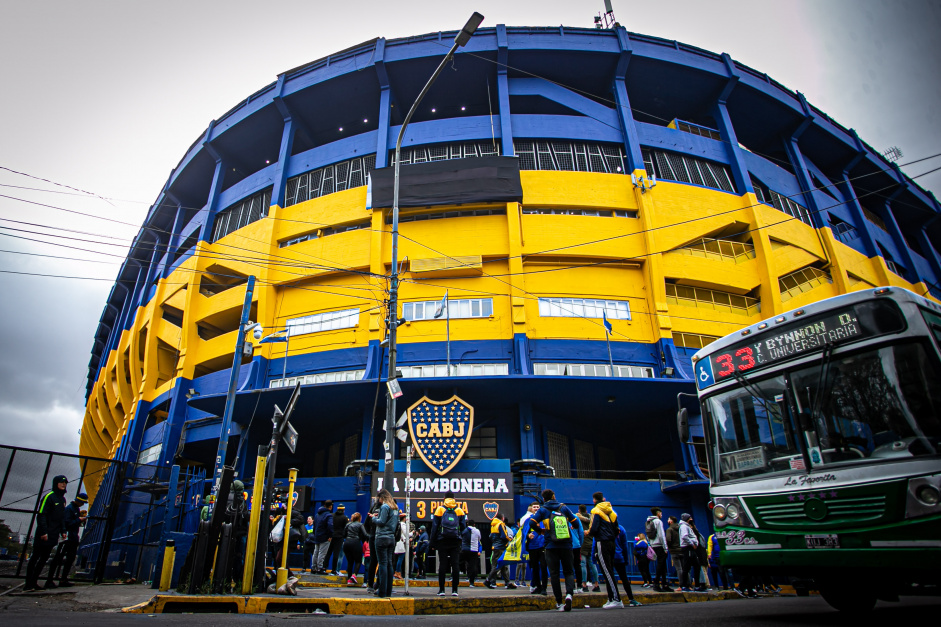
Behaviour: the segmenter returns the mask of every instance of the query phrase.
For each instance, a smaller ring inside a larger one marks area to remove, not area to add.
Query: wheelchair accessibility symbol
[[[711,362],[707,359],[702,359],[696,365],[696,377],[698,388],[703,389],[710,386],[715,382]]]

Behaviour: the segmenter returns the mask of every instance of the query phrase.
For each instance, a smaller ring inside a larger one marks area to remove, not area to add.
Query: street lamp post
[[[398,283],[398,240],[400,168],[400,151],[403,138],[408,124],[419,104],[457,49],[466,45],[484,18],[481,14],[474,12],[455,39],[452,46],[424,87],[412,105],[401,126],[396,142],[394,162],[392,245],[392,258],[388,323],[389,355],[388,380],[396,379],[396,340],[398,321],[397,317]],[[386,427],[383,484],[391,493],[393,490],[393,455],[396,412],[396,401],[391,391],[387,391],[387,409],[385,423]]]

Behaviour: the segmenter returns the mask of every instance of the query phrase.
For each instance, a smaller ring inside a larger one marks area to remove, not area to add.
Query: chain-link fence
[[[0,445],[0,577],[25,577],[27,563],[36,534],[36,518],[43,496],[51,490],[53,478],[61,474],[69,478],[65,498],[70,503],[81,491],[89,494],[87,522],[81,532],[75,577],[84,577],[100,583],[104,578],[150,580],[159,556],[160,544],[168,532],[195,532],[206,471],[181,472],[178,467],[170,468]]]

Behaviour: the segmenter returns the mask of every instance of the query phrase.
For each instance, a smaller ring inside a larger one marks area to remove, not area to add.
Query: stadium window
[[[533,364],[534,375],[558,376],[611,377],[611,366],[607,364],[595,364],[547,363],[542,362]],[[614,376],[618,378],[654,378],[654,368],[647,366],[620,364],[614,364]]]
[[[270,204],[271,188],[257,193],[234,204],[219,212],[215,218],[212,241],[215,242],[229,234],[249,224],[267,216]]]
[[[734,187],[728,166],[698,158],[665,151],[643,148],[642,154],[648,174],[654,174],[658,179],[683,182],[734,193]]]
[[[154,446],[152,446],[141,451],[138,458],[137,463],[144,465],[152,463],[159,460],[163,444],[161,443]]]
[[[555,477],[560,478],[571,478],[569,443],[568,437],[554,432],[547,432],[547,441],[549,464],[555,471]]]
[[[481,299],[448,299],[447,304],[448,311],[442,311],[439,319],[445,319],[450,312],[450,319],[475,318],[491,317],[493,313],[493,301],[491,297]],[[403,316],[407,321],[427,320],[434,319],[441,301],[423,301],[419,302],[409,302],[403,304]]]
[[[538,298],[539,313],[540,317],[569,317],[592,318],[602,318],[604,313],[609,320],[618,319],[631,320],[629,301],[614,301],[590,299],[564,298]]]
[[[408,148],[400,150],[401,164],[405,165],[455,159],[491,156],[498,156],[500,152],[500,142],[464,142],[466,143],[442,144]],[[389,164],[395,165],[394,151],[390,151]]]
[[[497,458],[497,431],[495,427],[480,427],[473,432],[464,455],[465,458],[472,459],[493,459]]]
[[[299,335],[324,331],[357,327],[359,317],[359,308],[327,312],[299,318],[289,319],[287,323],[288,332],[291,337]]]
[[[573,171],[620,174],[627,174],[622,147],[616,144],[587,143],[541,140],[536,140],[519,140],[514,142],[514,150],[522,170]]]
[[[368,176],[375,168],[375,154],[370,154],[316,169],[288,179],[286,187],[285,200],[285,207],[289,206],[336,192],[366,185]]]

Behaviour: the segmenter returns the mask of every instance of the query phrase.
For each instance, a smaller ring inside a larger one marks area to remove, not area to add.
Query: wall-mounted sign
[[[460,461],[469,443],[473,426],[473,408],[455,395],[443,402],[433,401],[424,397],[408,409],[408,425],[412,440],[422,460],[438,475],[445,475]]]
[[[510,472],[454,472],[445,477],[439,477],[432,473],[412,473],[410,493],[412,520],[431,521],[436,508],[443,503],[446,492],[451,491],[459,505],[474,522],[487,522],[501,512],[513,520],[513,478]],[[396,473],[394,477],[392,493],[398,502],[400,509],[404,511],[405,495],[405,473]],[[384,487],[382,473],[373,473],[372,486],[372,495]]]

